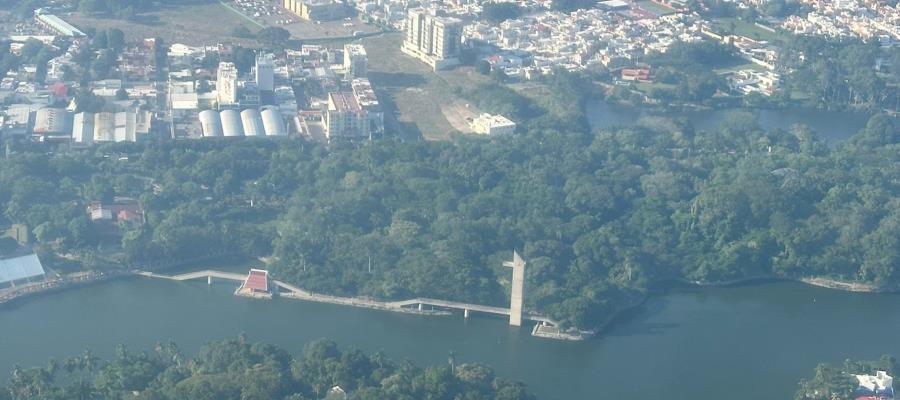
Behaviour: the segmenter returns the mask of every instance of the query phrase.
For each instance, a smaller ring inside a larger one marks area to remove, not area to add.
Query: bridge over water
[[[284,282],[272,279],[272,283],[279,288],[279,296],[294,299],[391,311],[424,314],[435,314],[435,309],[442,310],[462,310],[465,317],[469,317],[470,312],[478,312],[506,316],[511,316],[512,312],[510,308],[497,307],[468,303],[426,298],[417,298],[399,301],[387,302],[355,297],[344,297],[321,294],[302,289]],[[141,276],[181,281],[206,278],[210,285],[213,279],[221,279],[242,282],[248,277],[244,274],[234,273],[211,270],[198,271],[175,275],[167,275],[144,271],[135,272]],[[534,321],[544,325],[558,326],[557,322],[545,316],[535,313],[526,312],[521,314],[523,319]]]

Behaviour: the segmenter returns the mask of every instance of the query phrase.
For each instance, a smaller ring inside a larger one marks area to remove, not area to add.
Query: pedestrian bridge
[[[511,310],[507,308],[427,298],[416,298],[407,300],[388,302],[356,297],[342,297],[316,293],[302,289],[278,280],[270,280],[274,285],[281,289],[279,295],[283,297],[318,302],[393,311],[419,313],[429,313],[435,309],[448,310],[462,310],[466,319],[472,311],[474,312],[506,316],[511,316]],[[206,278],[210,285],[213,279],[221,279],[242,282],[247,278],[247,274],[234,273],[212,270],[203,270],[176,275],[167,275],[144,271],[136,271],[137,275],[154,278],[182,281]],[[558,322],[539,314],[526,312],[522,314],[523,319],[535,321],[547,325],[557,326]]]

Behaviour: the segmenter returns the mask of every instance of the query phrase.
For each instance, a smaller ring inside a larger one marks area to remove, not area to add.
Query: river
[[[592,99],[586,103],[586,114],[592,128],[608,128],[618,126],[630,126],[636,124],[642,117],[659,116],[671,118],[684,117],[698,130],[711,131],[719,128],[726,116],[735,111],[749,112],[756,116],[759,126],[766,130],[782,129],[787,130],[796,124],[806,125],[816,132],[828,143],[834,144],[848,138],[866,125],[870,115],[866,113],[843,111],[838,112],[812,109],[730,109],[671,113],[661,112],[650,112],[645,109],[611,104],[601,99]]]
[[[434,317],[401,314],[284,299],[269,301],[233,297],[234,283],[176,282],[146,278],[133,278],[35,297],[0,308],[0,370],[9,371],[15,365],[42,365],[50,358],[62,359],[90,348],[103,357],[111,356],[117,343],[123,343],[134,349],[151,349],[156,341],[173,339],[188,353],[195,353],[204,342],[247,334],[251,340],[266,341],[296,352],[308,341],[324,337],[334,338],[341,345],[371,352],[381,350],[396,360],[407,358],[421,364],[445,363],[450,350],[456,351],[459,362],[480,362],[492,365],[501,376],[524,381],[543,399],[652,398],[683,399],[724,398],[747,400],[791,398],[799,379],[810,374],[819,361],[838,362],[846,358],[874,359],[885,353],[900,354],[900,344],[894,338],[900,326],[900,313],[890,312],[900,305],[900,295],[847,293],[786,282],[730,288],[678,288],[650,298],[641,308],[615,323],[605,335],[582,342],[563,342],[530,337],[530,327],[512,328],[500,319],[478,315],[465,321],[461,315]]]

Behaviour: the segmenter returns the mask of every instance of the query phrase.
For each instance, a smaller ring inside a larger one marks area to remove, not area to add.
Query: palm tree
[[[448,365],[449,363],[451,369],[451,373],[455,373],[455,359],[457,354],[454,350],[450,350],[448,353]]]

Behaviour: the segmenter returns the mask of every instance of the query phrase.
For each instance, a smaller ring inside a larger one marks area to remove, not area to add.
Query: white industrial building
[[[34,12],[36,22],[41,26],[62,36],[73,37],[77,37],[86,36],[83,32],[73,26],[55,15],[49,13],[42,9],[36,9]]]
[[[199,113],[199,118],[201,125],[203,137],[218,137],[223,136],[223,134],[220,116],[218,112],[211,110],[204,110]]]
[[[220,114],[223,136],[228,137],[239,137],[244,136],[243,128],[240,113],[236,110],[222,110]]]
[[[150,111],[132,110],[133,111],[109,112],[101,112],[93,115],[93,124],[89,123],[91,113],[80,113],[75,115],[73,127],[73,138],[76,143],[109,142],[135,142],[149,136],[151,115]],[[92,131],[92,137],[87,136]]]
[[[203,138],[213,137],[273,136],[286,136],[288,132],[282,116],[276,108],[266,108],[261,112],[255,109],[247,109],[241,112],[234,110],[224,110],[220,112],[212,110],[205,110],[199,113],[199,117]]]
[[[66,135],[66,121],[67,113],[65,109],[57,108],[43,108],[36,111],[35,116],[35,122],[32,131],[35,135],[50,136]]]
[[[287,135],[286,127],[283,118],[277,109],[266,108],[262,111],[261,115],[265,132],[267,136],[283,136]]]
[[[93,113],[82,112],[82,113],[75,114],[73,121],[73,141],[77,143],[89,144],[93,142],[94,132],[94,124],[95,118]]]
[[[475,133],[492,136],[495,135],[506,135],[515,133],[516,127],[516,123],[501,115],[493,115],[485,113],[471,121],[471,127]]]
[[[265,136],[265,131],[262,119],[258,110],[254,109],[248,109],[241,112],[241,118],[243,131],[245,136]]]

